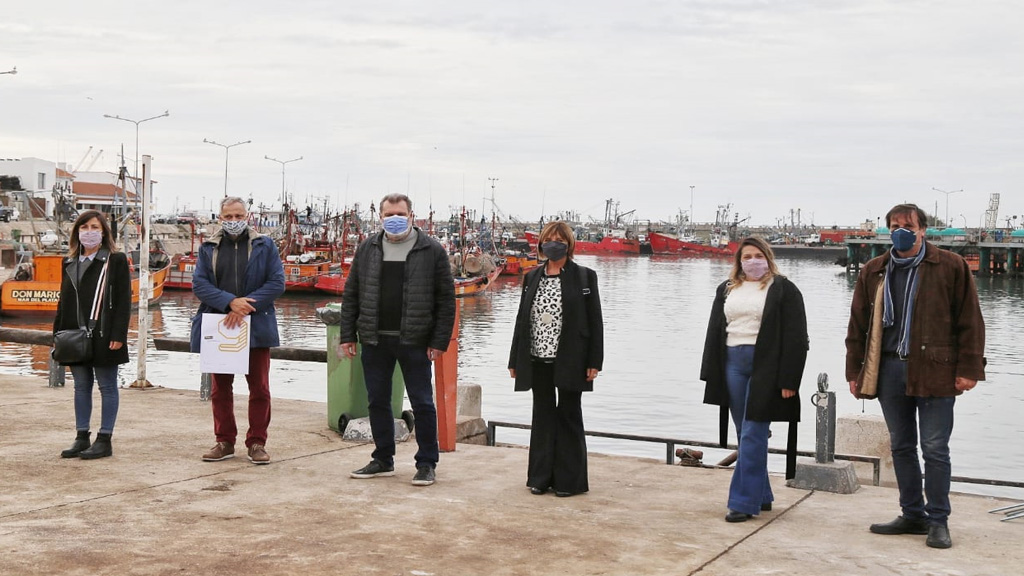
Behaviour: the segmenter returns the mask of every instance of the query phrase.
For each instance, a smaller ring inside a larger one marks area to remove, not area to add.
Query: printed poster
[[[249,341],[251,325],[251,316],[246,316],[241,324],[233,328],[227,328],[225,324],[226,314],[204,313],[202,318],[200,354],[200,369],[202,373],[221,374],[247,374],[249,367]]]

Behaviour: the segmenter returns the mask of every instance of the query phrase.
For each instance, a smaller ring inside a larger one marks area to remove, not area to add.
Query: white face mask
[[[230,221],[222,221],[222,227],[225,232],[233,236],[237,236],[244,232],[248,226],[247,221],[243,220],[234,220]]]

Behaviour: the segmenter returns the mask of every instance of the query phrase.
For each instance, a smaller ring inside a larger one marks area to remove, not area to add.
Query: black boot
[[[71,447],[61,452],[61,458],[71,458],[78,457],[80,453],[90,447],[90,431],[78,431],[76,438]]]
[[[103,433],[98,433],[95,442],[86,450],[82,451],[79,455],[81,459],[95,459],[112,456],[111,434]]]

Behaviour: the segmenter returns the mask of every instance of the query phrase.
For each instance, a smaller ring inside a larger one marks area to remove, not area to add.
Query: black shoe
[[[364,479],[379,477],[394,476],[394,466],[385,464],[375,459],[362,468],[350,473],[351,478]]]
[[[730,511],[725,517],[725,521],[732,523],[744,522],[751,518],[752,515],[734,511],[730,510]]]
[[[417,471],[412,480],[412,485],[417,486],[427,486],[432,485],[435,481],[435,471],[431,466],[425,465],[423,466],[417,466]]]
[[[760,509],[760,510],[765,512],[773,510],[772,509],[772,502],[769,502],[761,504]]]
[[[930,533],[927,521],[923,518],[917,519],[911,519],[903,516],[899,516],[894,520],[888,523],[871,524],[870,531],[876,534],[890,535],[911,534],[922,535]]]
[[[565,491],[560,491],[556,490],[554,494],[558,497],[570,497],[576,494],[577,493]]]
[[[98,433],[95,441],[90,447],[79,454],[80,458],[85,460],[102,458],[112,456],[111,434]]]
[[[61,452],[61,458],[71,458],[78,457],[80,453],[90,447],[90,431],[78,431],[74,442],[71,447]]]
[[[931,524],[928,528],[926,543],[927,546],[934,548],[946,549],[951,547],[952,545],[951,539],[947,525]]]
[[[530,489],[531,494],[536,495],[542,495],[547,493],[548,489],[544,488],[532,487]]]

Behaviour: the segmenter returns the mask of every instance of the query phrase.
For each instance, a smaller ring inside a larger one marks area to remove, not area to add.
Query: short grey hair
[[[383,208],[385,203],[395,204],[404,201],[407,205],[409,212],[412,213],[412,202],[407,195],[398,193],[392,193],[383,197],[379,206],[379,213],[383,213]]]
[[[239,197],[235,196],[227,196],[222,199],[220,203],[220,211],[223,212],[224,208],[229,205],[236,203],[242,204],[248,211],[248,206],[245,200]]]

